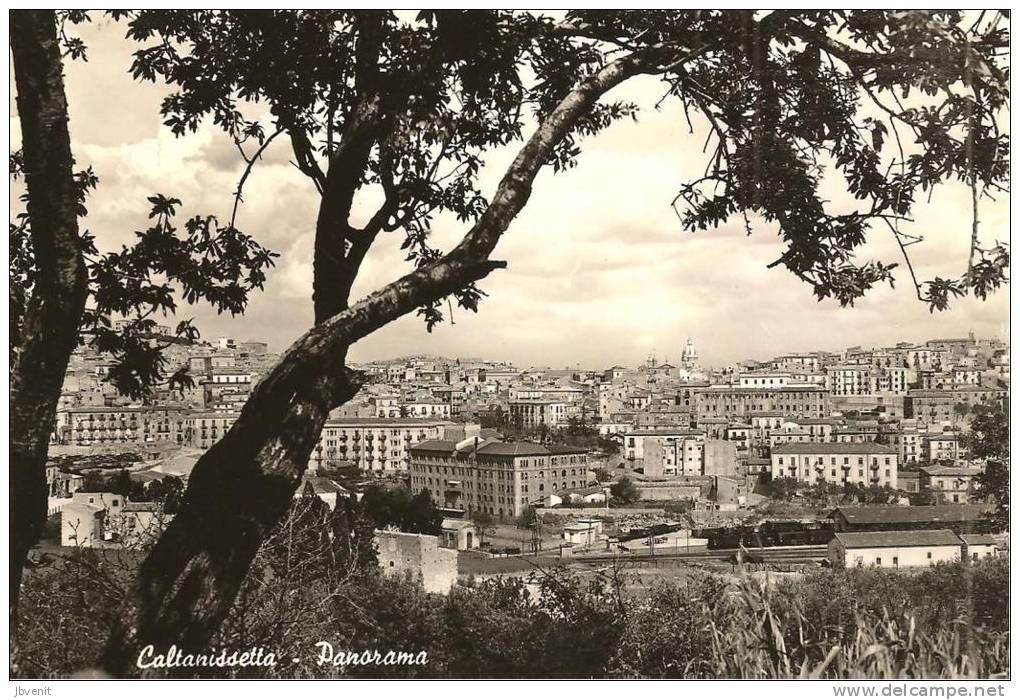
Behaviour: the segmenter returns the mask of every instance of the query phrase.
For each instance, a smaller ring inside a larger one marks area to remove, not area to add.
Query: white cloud
[[[641,112],[638,122],[622,121],[587,143],[578,168],[563,174],[541,173],[530,202],[495,250],[510,266],[480,284],[489,294],[477,315],[455,308],[454,321],[429,334],[416,316],[404,318],[357,344],[351,355],[356,360],[418,352],[485,356],[528,364],[632,365],[654,348],[659,356],[677,358],[687,335],[694,337],[705,360],[721,363],[749,356],[764,357],[789,350],[880,344],[974,331],[983,335],[999,334],[1008,322],[1007,290],[984,303],[969,299],[957,302],[950,312],[932,315],[914,296],[901,268],[896,289],[878,288],[851,310],[829,301],[816,303],[810,288],[782,269],[765,269],[783,250],[774,228],[756,224],[754,236],[746,237],[742,220],[735,220],[711,232],[685,233],[669,205],[681,181],[704,168],[702,124],[691,134],[677,105]],[[132,47],[123,40],[123,27],[86,27],[91,61],[70,66],[67,72],[72,138],[80,162],[93,164],[103,181],[90,206],[89,226],[104,247],[118,246],[146,221],[146,196],[157,191],[182,198],[186,212],[214,213],[227,218],[243,163],[225,137],[208,125],[180,140],[161,126],[157,108],[165,89],[132,81],[127,73]],[[247,184],[238,226],[281,254],[264,293],[255,295],[244,318],[219,317],[203,307],[190,310],[206,334],[266,339],[278,350],[298,336],[311,322],[311,255],[317,200],[311,184],[289,164],[288,144],[282,139],[272,145]],[[966,188],[942,188],[930,204],[919,204],[911,231],[925,234],[925,242],[911,248],[922,277],[958,275],[965,269],[970,213]],[[362,270],[355,292],[364,295],[408,270],[395,235],[381,237]],[[1008,196],[982,206],[981,216],[983,240],[1009,240]],[[889,232],[875,230],[862,255],[895,262],[899,253]],[[649,105],[661,95],[653,80],[643,79],[613,96]],[[437,246],[452,247],[466,229],[450,217],[440,217],[433,232]],[[490,154],[483,180],[490,194],[514,149]],[[835,178],[827,183],[826,195],[838,206],[854,206]],[[365,217],[373,205],[371,195],[360,199],[356,210]]]

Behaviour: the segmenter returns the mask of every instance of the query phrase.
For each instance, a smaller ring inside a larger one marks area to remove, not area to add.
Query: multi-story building
[[[771,469],[773,478],[791,478],[812,484],[822,481],[837,483],[855,483],[862,486],[872,484],[895,488],[897,484],[898,453],[895,447],[874,443],[830,443],[793,443],[777,446],[771,450]]]
[[[920,468],[920,486],[922,491],[927,491],[933,494],[937,501],[948,503],[968,503],[974,500],[975,479],[981,474],[982,469],[974,467],[925,466]]]
[[[58,418],[58,439],[69,444],[81,446],[125,445],[160,442],[180,443],[184,441],[183,427],[184,419],[183,407],[177,406],[112,407],[96,406],[69,407]]]
[[[644,473],[646,477],[702,475],[704,471],[705,443],[704,435],[699,432],[681,436],[650,434],[638,439],[643,443],[643,459]]]
[[[745,450],[749,449],[751,440],[751,431],[752,429],[750,425],[737,423],[728,425],[724,428],[722,435],[723,440],[734,442],[738,450]]]
[[[784,418],[782,412],[772,411],[757,411],[749,414],[749,421],[751,428],[751,438],[752,444],[764,446],[772,443],[772,435],[781,431],[784,422]]]
[[[899,451],[901,464],[914,464],[920,461],[924,458],[923,449],[924,443],[922,434],[918,432],[916,428],[904,428],[898,433],[894,433],[890,435],[890,441]]]
[[[951,391],[941,390],[912,390],[907,393],[906,400],[906,417],[916,419],[919,424],[934,426],[953,423],[955,418],[955,397]]]
[[[970,406],[984,405],[988,406],[1005,405],[1008,400],[1009,391],[1002,387],[985,385],[957,385],[952,387],[951,392],[954,405],[962,404]]]
[[[868,395],[875,392],[875,385],[871,366],[866,364],[831,365],[827,370],[827,380],[829,390],[833,396],[855,396]]]
[[[407,402],[402,405],[402,413],[408,417],[436,418],[449,420],[451,416],[451,408],[450,404],[436,399],[415,399],[415,400]]]
[[[836,418],[800,418],[786,422],[788,424],[795,425],[807,431],[811,442],[827,442],[833,439],[833,433],[836,427],[840,424],[842,419]]]
[[[792,422],[786,422],[780,428],[771,432],[768,439],[770,448],[780,444],[786,444],[798,442],[815,442],[816,440],[809,433],[807,429]]]
[[[237,420],[239,413],[231,411],[210,411],[194,411],[187,414],[184,419],[184,443],[192,447],[203,449],[207,449],[220,440]]]
[[[624,435],[624,457],[628,460],[641,460],[645,458],[645,447],[649,440],[656,441],[660,443],[673,443],[691,438],[704,439],[704,431],[687,428],[673,427],[660,429],[634,429],[627,431]]]
[[[309,465],[317,469],[327,466],[331,462],[352,462],[362,470],[378,473],[406,473],[409,466],[409,448],[415,444],[431,440],[441,440],[445,435],[447,429],[458,425],[442,419],[422,418],[344,418],[326,421],[318,445],[314,448]],[[474,425],[476,435],[478,425]]]
[[[411,486],[413,492],[428,491],[435,502],[446,508],[464,511],[469,514],[486,513],[502,517],[518,517],[529,504],[542,501],[550,494],[567,489],[581,488],[589,482],[587,452],[582,448],[563,446],[547,446],[524,442],[506,443],[471,438],[462,441],[430,440],[413,446],[409,449]]]
[[[956,365],[952,370],[952,381],[954,385],[980,385],[982,377],[982,369],[972,366]]]
[[[742,388],[773,388],[782,387],[792,382],[792,378],[789,373],[781,372],[747,372],[739,375],[737,385]]]
[[[708,418],[742,419],[755,412],[770,411],[781,412],[784,416],[818,418],[825,417],[828,413],[828,393],[822,386],[814,385],[789,385],[773,388],[750,388],[726,386],[711,386],[694,391],[697,420]]]
[[[692,420],[692,416],[689,410],[672,406],[665,408],[659,408],[634,414],[633,421],[635,428],[656,429],[667,429],[679,427],[690,427]]]
[[[948,433],[931,433],[923,436],[923,458],[927,463],[944,462],[952,462],[958,459],[960,450],[958,436]]]
[[[509,411],[511,420],[514,424],[526,429],[536,428],[541,425],[549,427],[558,427],[566,424],[569,416],[568,404],[562,401],[555,401],[540,399],[521,399],[509,402]]]
[[[455,417],[461,414],[465,400],[466,393],[464,389],[452,386],[442,386],[433,389],[432,394],[440,401],[446,404],[450,410],[445,414],[449,417]]]
[[[925,346],[919,346],[915,348],[908,349],[906,354],[908,366],[917,369],[941,369],[946,362],[947,354],[945,351]]]
[[[880,434],[880,427],[878,423],[873,421],[858,421],[833,428],[831,439],[836,442],[864,442],[877,441]]]
[[[885,393],[897,395],[901,395],[907,392],[910,379],[915,374],[906,368],[897,366],[884,366],[878,369],[874,377],[874,388],[876,393]]]

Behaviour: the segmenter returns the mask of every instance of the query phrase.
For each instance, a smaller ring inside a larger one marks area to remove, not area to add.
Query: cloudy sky
[[[406,317],[358,343],[350,355],[356,361],[418,353],[484,357],[527,365],[602,367],[616,364],[635,365],[653,350],[658,358],[677,359],[687,336],[693,337],[705,363],[722,364],[745,358],[766,358],[788,351],[880,345],[968,333],[1005,337],[1008,333],[1008,289],[982,303],[969,298],[955,303],[951,311],[932,315],[916,298],[908,281],[874,290],[853,309],[815,300],[810,289],[782,268],[765,269],[783,250],[774,228],[759,224],[749,238],[738,220],[711,232],[684,233],[669,205],[681,181],[704,168],[703,133],[690,134],[678,105],[650,108],[661,93],[651,79],[622,86],[613,96],[634,100],[644,107],[637,122],[622,121],[586,143],[578,168],[563,174],[541,173],[530,202],[501,241],[494,256],[509,261],[509,269],[492,274],[481,286],[489,293],[477,315],[454,308],[453,320],[427,333],[418,317]],[[101,180],[87,225],[104,248],[116,248],[145,224],[147,195],[157,192],[182,198],[186,212],[229,216],[233,189],[244,164],[226,136],[209,126],[186,138],[176,138],[161,125],[157,107],[166,89],[132,81],[128,72],[132,48],[123,38],[125,28],[102,19],[79,32],[89,45],[89,61],[72,63],[66,71],[73,149],[80,164],[92,164]],[[245,317],[219,317],[205,307],[183,307],[182,316],[194,316],[204,335],[266,340],[279,351],[309,327],[312,247],[317,200],[312,184],[288,164],[289,143],[275,141],[248,183],[238,226],[281,255],[263,293],[253,296]],[[946,187],[916,212],[912,232],[925,235],[925,242],[911,248],[920,278],[957,277],[965,271],[970,221],[969,191]],[[360,275],[355,296],[364,295],[406,272],[398,233],[378,240]],[[983,204],[980,218],[983,241],[1009,240],[1008,196]],[[895,243],[888,232],[876,230],[861,256],[897,261]],[[489,194],[514,152],[508,149],[488,159],[484,183]],[[464,234],[465,226],[444,218],[436,224],[435,240],[448,248]],[[836,207],[849,201],[839,182],[830,182],[826,194]],[[17,142],[19,130],[12,99],[12,141]]]

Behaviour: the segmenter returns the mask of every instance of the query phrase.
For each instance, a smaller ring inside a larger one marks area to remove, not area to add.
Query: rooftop
[[[921,467],[920,471],[932,476],[949,476],[972,477],[982,473],[982,469],[977,467],[951,467],[945,466],[934,465]]]
[[[326,427],[365,426],[384,426],[388,427],[411,426],[440,425],[454,425],[451,421],[445,419],[409,417],[399,418],[373,417],[344,417],[326,421]]]
[[[874,506],[842,506],[835,509],[832,514],[839,512],[850,524],[915,523],[936,522],[955,523],[978,520],[987,512],[988,506],[980,504],[944,504],[946,505],[920,506],[878,505]]]
[[[485,456],[540,456],[564,454],[587,454],[586,448],[563,445],[543,445],[525,442],[492,442],[480,443],[477,454]],[[410,448],[412,452],[418,451],[439,452],[449,454],[457,451],[457,442],[446,440],[429,440],[414,445]],[[468,443],[459,450],[459,454],[469,454],[473,448],[473,443]]]
[[[828,442],[824,443],[790,443],[778,445],[772,448],[772,454],[898,454],[898,450],[893,446],[872,442],[855,443]]]
[[[785,393],[790,393],[806,391],[818,392],[822,392],[826,391],[824,387],[818,384],[808,383],[789,383],[784,386],[769,386],[765,387],[724,385],[716,385],[708,386],[701,390],[701,393],[728,393],[739,394],[768,392]]]
[[[952,546],[962,544],[961,539],[950,530],[942,529],[938,530],[918,530],[848,533],[837,533],[834,537],[848,549],[861,548],[884,547],[939,546]]]
[[[691,436],[699,436],[704,435],[704,431],[691,428],[678,427],[676,428],[659,428],[635,429],[626,431],[626,435],[645,436],[672,436],[676,435]]]

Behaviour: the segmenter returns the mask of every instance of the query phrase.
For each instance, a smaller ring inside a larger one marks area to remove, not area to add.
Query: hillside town
[[[693,339],[681,345],[676,365],[651,355],[639,366],[592,369],[523,368],[478,358],[405,357],[361,364],[365,384],[353,399],[330,413],[295,498],[314,495],[332,507],[341,498],[362,498],[366,488],[398,489],[427,496],[444,521],[438,535],[380,530],[377,546],[395,571],[409,570],[436,590],[448,590],[460,575],[531,568],[525,557],[548,557],[575,562],[621,556],[717,559],[736,562],[902,567],[995,555],[1007,548],[1006,536],[982,524],[991,506],[977,486],[987,461],[969,454],[965,437],[975,414],[1008,405],[1009,345],[971,335],[836,352],[806,351],[714,368],[702,365]],[[107,376],[114,361],[83,345],[74,353],[66,375],[50,451],[49,510],[62,547],[122,547],[157,533],[173,517],[167,496],[178,499],[199,456],[228,432],[253,388],[277,359],[264,342],[219,338],[210,342],[166,342],[169,365],[188,369],[186,386],[163,385],[142,402],[118,394]],[[157,328],[154,343],[170,338],[169,328]]]

